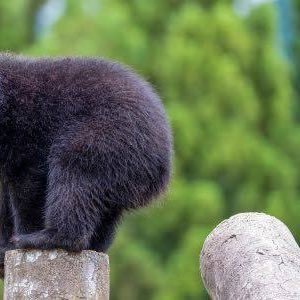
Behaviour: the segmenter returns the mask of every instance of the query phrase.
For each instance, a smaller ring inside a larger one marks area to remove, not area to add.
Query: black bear
[[[129,69],[116,63],[94,58],[29,58],[1,53],[0,58],[0,169],[1,191],[0,249],[2,258],[5,250],[16,248],[37,248],[42,249],[61,248],[71,251],[79,251],[86,249],[106,251],[112,240],[116,226],[124,211],[143,207],[165,190],[170,178],[172,143],[170,130],[161,101],[150,85]]]

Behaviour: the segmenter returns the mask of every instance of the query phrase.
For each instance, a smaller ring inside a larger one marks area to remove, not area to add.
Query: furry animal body
[[[79,251],[87,249],[105,252],[111,244],[117,224],[124,211],[143,207],[165,190],[170,177],[172,142],[169,126],[160,100],[149,84],[129,69],[117,63],[91,58],[31,58],[2,54],[0,58],[0,177],[1,183],[0,248],[2,259],[6,249],[21,248],[37,248],[42,249],[61,248],[71,251]]]

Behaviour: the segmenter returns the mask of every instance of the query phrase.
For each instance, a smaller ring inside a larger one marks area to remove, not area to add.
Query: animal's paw
[[[79,238],[73,238],[67,235],[62,235],[55,231],[45,229],[45,230],[38,231],[33,233],[27,234],[16,235],[12,237],[11,241],[12,241],[16,248],[25,249],[40,249],[44,250],[53,249],[58,249],[58,248],[73,252],[79,252],[87,248],[87,244],[83,240]]]
[[[23,234],[15,235],[11,238],[11,242],[15,245],[16,248],[25,249],[35,249],[33,248],[42,249],[49,249],[49,245],[51,244],[52,236],[52,235],[49,231],[45,230],[41,230],[33,233],[27,234]]]

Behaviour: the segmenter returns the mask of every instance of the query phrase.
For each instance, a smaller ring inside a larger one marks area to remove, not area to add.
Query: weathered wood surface
[[[31,300],[35,299],[78,299],[109,300],[109,259],[106,254],[89,251],[83,251],[77,254],[60,250],[44,251],[36,250],[16,250],[6,252],[5,261],[4,300],[21,299]]]
[[[202,278],[206,288],[212,299],[233,300],[245,299],[300,300],[300,249],[290,231],[282,222],[275,218],[265,214],[259,213],[242,213],[234,216],[218,225],[207,238],[203,247],[200,258],[200,265]]]

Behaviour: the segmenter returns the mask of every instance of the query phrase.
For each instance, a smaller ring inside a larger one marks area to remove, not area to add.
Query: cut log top
[[[83,251],[77,254],[60,250],[44,251],[38,250],[15,250],[6,252],[5,263],[4,300],[21,299],[78,299],[109,300],[109,259],[106,254],[89,251]]]
[[[200,265],[202,278],[205,286],[212,299],[238,300],[241,299],[272,299],[285,300],[300,299],[300,250],[294,238],[289,230],[282,222],[275,218],[261,213],[242,213],[234,216],[218,225],[207,238],[203,247],[200,258]]]

